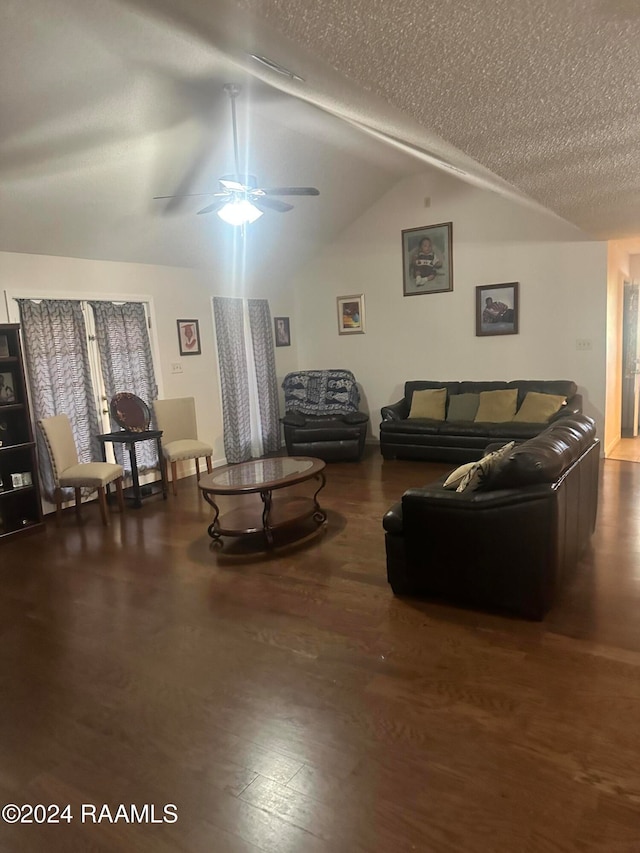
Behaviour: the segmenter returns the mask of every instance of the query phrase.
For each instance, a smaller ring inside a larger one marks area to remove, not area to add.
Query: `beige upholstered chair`
[[[164,460],[166,468],[171,464],[171,476],[174,495],[177,495],[177,461],[195,459],[197,481],[200,477],[199,458],[206,457],[207,472],[212,472],[212,446],[198,440],[195,404],[194,397],[186,397],[172,399],[156,400],[153,404],[158,429],[163,430],[162,441]]]
[[[124,513],[124,502],[122,485],[123,469],[121,465],[104,462],[79,463],[70,422],[65,414],[38,420],[38,424],[43,434],[50,458],[55,482],[56,520],[60,520],[62,501],[62,488],[74,488],[75,492],[76,512],[80,518],[81,496],[82,487],[97,490],[103,524],[108,525],[107,502],[105,488],[110,482],[115,482],[120,511]]]

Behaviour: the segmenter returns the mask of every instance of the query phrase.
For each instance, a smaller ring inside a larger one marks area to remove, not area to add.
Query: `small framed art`
[[[291,345],[290,326],[290,322],[289,317],[275,317],[274,320],[275,342],[276,347],[286,347]]]
[[[199,320],[178,320],[177,322],[179,341],[179,349],[180,355],[197,355],[201,354],[201,348],[199,328]]]
[[[16,395],[15,391],[14,378],[12,372],[0,372],[0,405],[12,404],[16,402]]]
[[[453,291],[452,259],[452,222],[435,225],[403,230],[402,235],[403,279],[403,296]]]
[[[365,334],[364,294],[354,295],[337,297],[338,329],[340,335],[355,334]]]
[[[514,282],[510,283],[476,286],[476,336],[486,336],[518,334],[519,326],[519,283]]]

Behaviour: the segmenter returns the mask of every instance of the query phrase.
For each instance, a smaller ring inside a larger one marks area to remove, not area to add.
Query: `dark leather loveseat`
[[[529,618],[541,619],[550,606],[558,583],[577,563],[593,532],[597,508],[600,445],[595,435],[595,422],[583,414],[551,423],[540,435],[517,446],[497,464],[483,490],[458,492],[443,488],[444,477],[421,488],[409,489],[386,514],[382,522],[385,530],[388,580],[395,594],[434,596],[489,609],[503,608]]]
[[[369,418],[366,413],[359,411],[360,394],[353,372],[342,369],[299,371],[287,374],[282,382],[285,398],[285,415],[281,420],[288,454],[292,456],[306,456],[319,458],[325,461],[358,461],[363,455]]]
[[[538,434],[549,422],[481,422],[471,420],[451,420],[449,416],[452,398],[461,395],[479,394],[486,391],[517,389],[517,408],[520,408],[528,392],[563,396],[567,401],[549,423],[582,411],[582,399],[574,382],[567,380],[516,380],[508,381],[407,381],[404,396],[398,403],[381,408],[380,449],[385,459],[399,458],[459,462],[477,460],[482,456],[488,443],[493,441],[526,440]],[[409,418],[414,391],[444,388],[448,391],[445,418],[440,420],[424,418]]]

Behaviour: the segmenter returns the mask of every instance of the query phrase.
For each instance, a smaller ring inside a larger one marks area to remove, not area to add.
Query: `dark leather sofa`
[[[381,409],[380,448],[385,459],[401,458],[451,462],[473,461],[481,458],[488,443],[495,441],[526,440],[538,434],[548,424],[542,423],[507,422],[497,423],[469,421],[434,420],[423,418],[408,418],[414,391],[447,388],[447,410],[452,395],[518,388],[518,409],[529,391],[566,396],[567,402],[549,422],[582,412],[582,399],[574,382],[567,380],[516,380],[479,382],[465,381],[407,381],[404,396],[400,401]]]
[[[583,414],[554,422],[536,437],[516,446],[492,471],[484,491],[453,491],[443,488],[444,477],[423,487],[410,489],[384,516],[388,579],[395,595],[418,595],[440,597],[486,609],[504,609],[529,618],[541,620],[553,601],[555,591],[562,578],[575,567],[593,532],[597,512],[600,443],[595,434],[595,422]]]
[[[354,375],[351,371],[340,369],[299,371],[285,375],[282,385],[285,396],[286,415],[281,419],[288,454],[292,456],[306,456],[319,458],[325,461],[358,461],[363,455],[369,419],[367,414],[358,410],[360,395]]]

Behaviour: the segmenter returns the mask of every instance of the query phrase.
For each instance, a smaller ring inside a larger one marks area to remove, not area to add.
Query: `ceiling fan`
[[[319,190],[314,187],[288,186],[263,188],[257,185],[257,179],[254,175],[241,174],[239,167],[239,156],[236,111],[235,101],[240,92],[240,87],[235,84],[226,83],[223,88],[229,96],[231,105],[235,167],[236,173],[219,178],[220,191],[209,193],[197,193],[174,196],[155,197],[156,200],[184,197],[211,196],[216,200],[196,213],[203,214],[215,212],[224,220],[233,225],[243,225],[256,221],[265,211],[288,212],[294,206],[273,196],[319,196]]]

